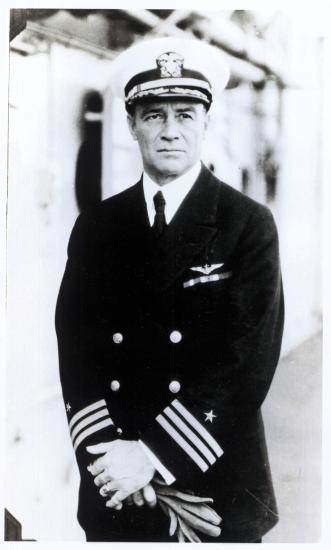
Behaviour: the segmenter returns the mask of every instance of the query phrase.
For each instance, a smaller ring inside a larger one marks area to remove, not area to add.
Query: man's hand
[[[157,502],[157,498],[155,490],[151,484],[147,484],[143,489],[134,493],[127,498],[125,502],[129,505],[134,504],[139,507],[145,504],[152,508],[156,507]]]
[[[114,493],[110,499],[106,503],[107,507],[119,509],[122,507],[122,503],[127,497],[136,493],[141,489],[146,487],[154,476],[155,470],[152,464],[142,450],[137,441],[117,440],[86,447],[87,451],[92,454],[103,454],[103,456],[94,461],[88,468],[91,474],[95,476],[94,483],[100,488],[100,495],[105,496],[109,493]]]

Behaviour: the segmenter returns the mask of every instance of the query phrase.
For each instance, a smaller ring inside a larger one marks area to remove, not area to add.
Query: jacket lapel
[[[216,217],[219,200],[220,186],[216,184],[210,171],[203,165],[199,177],[186,197],[169,225],[159,239],[154,241],[148,275],[149,284],[156,292],[165,290],[169,286],[191,265],[194,259],[208,244],[217,232]]]

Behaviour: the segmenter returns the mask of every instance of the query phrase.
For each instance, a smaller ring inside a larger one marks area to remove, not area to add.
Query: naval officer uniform
[[[166,482],[180,489],[214,499],[214,508],[223,519],[221,537],[209,541],[254,542],[274,526],[278,519],[261,414],[261,406],[267,394],[278,362],[283,328],[284,309],[276,226],[269,210],[219,180],[199,161],[184,176],[162,187],[163,205],[156,205],[168,224],[160,236],[150,229],[155,213],[154,198],[159,187],[144,173],[138,183],[79,216],[70,237],[67,263],[58,298],[56,316],[61,381],[71,437],[81,475],[78,518],[89,540],[120,541],[169,541],[167,519],[158,505],[155,509],[125,507],[119,512],[107,509],[87,470],[91,457],[86,450],[87,445],[118,439],[137,440]],[[196,97],[208,104],[211,100],[211,86],[204,74],[184,67],[195,67],[187,61],[193,48],[180,50],[182,63],[173,62],[174,51],[164,47],[160,39],[157,59],[170,59],[171,64],[159,63],[158,68],[141,72],[128,82],[124,92],[128,108],[137,100],[156,93],[160,97]]]

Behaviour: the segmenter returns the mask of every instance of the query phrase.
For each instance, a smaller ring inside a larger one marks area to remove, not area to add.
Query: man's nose
[[[178,125],[175,119],[171,117],[168,117],[164,122],[161,134],[161,138],[167,140],[171,140],[178,139],[179,135],[179,132]]]

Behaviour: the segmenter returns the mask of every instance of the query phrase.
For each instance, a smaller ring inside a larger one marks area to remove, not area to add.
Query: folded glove
[[[221,521],[221,517],[209,506],[205,503],[212,503],[213,499],[206,497],[200,497],[190,494],[184,493],[173,488],[157,485],[155,489],[158,501],[162,509],[170,518],[170,525],[169,532],[170,536],[177,535],[179,542],[185,542],[186,539],[191,542],[202,542],[195,531],[199,531],[211,537],[218,537],[221,532],[220,526]]]

